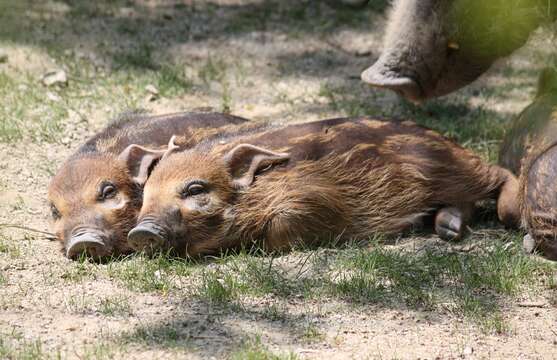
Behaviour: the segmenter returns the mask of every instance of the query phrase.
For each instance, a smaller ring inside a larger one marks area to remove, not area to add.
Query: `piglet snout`
[[[141,222],[133,229],[128,233],[128,244],[135,250],[150,253],[158,249],[163,248],[167,240],[166,231],[160,226],[153,222]]]
[[[82,233],[82,234],[71,237],[66,247],[66,256],[69,258],[74,259],[84,254],[84,255],[96,258],[102,257],[110,255],[110,250],[106,245],[101,236],[93,233]]]

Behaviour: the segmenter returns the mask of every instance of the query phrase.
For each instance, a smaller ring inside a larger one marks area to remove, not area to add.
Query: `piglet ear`
[[[247,187],[253,183],[256,173],[264,168],[269,167],[288,161],[291,155],[285,153],[281,153],[275,152],[252,145],[246,144],[240,144],[235,147],[224,156],[224,161],[228,168],[233,178],[233,186],[237,188],[243,188]]]
[[[174,151],[179,147],[174,143],[175,139],[174,135],[170,140],[167,148],[159,149],[151,149],[135,144],[129,145],[124,151],[123,150],[117,158],[127,166],[135,182],[141,185],[145,183],[149,175],[149,171],[155,164],[157,162],[167,156],[173,151]]]

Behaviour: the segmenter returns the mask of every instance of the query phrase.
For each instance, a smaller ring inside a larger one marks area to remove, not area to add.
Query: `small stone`
[[[158,270],[154,272],[154,277],[158,280],[160,280],[162,278],[162,274],[161,274],[160,270]]]
[[[145,98],[145,102],[152,102],[157,100],[158,98],[158,96],[153,94],[148,94]]]
[[[61,101],[61,97],[57,94],[49,91],[49,92],[46,93],[46,97],[50,100],[54,102],[58,102]]]
[[[67,85],[68,80],[66,72],[62,70],[57,70],[55,71],[50,71],[43,75],[42,81],[44,85],[48,86],[57,85],[57,84],[62,85]]]
[[[463,351],[463,355],[468,356],[472,355],[473,351],[473,348],[469,346],[468,346],[466,347],[465,347]]]
[[[145,89],[148,93],[155,95],[159,95],[159,91],[158,90],[154,85],[150,84],[146,86]]]

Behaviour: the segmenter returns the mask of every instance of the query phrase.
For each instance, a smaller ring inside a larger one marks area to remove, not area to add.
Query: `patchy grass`
[[[279,266],[273,266],[274,256],[265,256],[260,251],[258,256],[242,252],[236,255],[227,256],[220,259],[219,266],[201,273],[199,284],[193,294],[198,298],[213,304],[223,305],[241,299],[246,296],[264,296],[269,294],[281,298],[286,298],[292,295],[305,293],[306,288],[311,286],[304,281],[297,282],[288,271]],[[272,312],[275,310],[271,309],[269,315],[273,317]]]
[[[244,299],[269,295],[285,298],[318,299],[332,296],[344,302],[362,306],[373,304],[389,307],[403,305],[410,308],[444,312],[448,311],[478,324],[487,332],[506,332],[506,326],[502,312],[505,303],[540,285],[556,271],[556,266],[522,255],[519,235],[499,234],[498,240],[485,240],[480,242],[483,249],[471,252],[447,251],[431,249],[418,253],[388,249],[380,245],[369,249],[355,246],[351,246],[324,257],[320,250],[306,251],[301,260],[287,270],[281,264],[273,264],[273,258],[241,254],[222,258],[217,266],[202,272],[197,287],[192,291],[195,297],[210,304],[222,306],[232,305],[236,309],[242,309]],[[262,313],[263,317],[273,320],[286,319],[286,311],[273,304]],[[300,276],[307,272],[312,276]]]
[[[245,284],[239,282],[237,278],[230,272],[224,272],[221,270],[210,270],[202,272],[200,283],[194,293],[194,295],[198,298],[207,302],[220,305],[229,303],[238,298],[240,294],[244,293],[246,290]]]
[[[60,277],[64,280],[71,283],[79,283],[85,280],[95,280],[97,274],[98,268],[96,263],[90,261],[84,254],[80,258],[64,266],[62,273]]]
[[[10,334],[0,333],[0,358],[5,359],[37,360],[45,358],[47,355],[43,348],[42,343],[38,340],[27,340],[20,334],[13,332]]]
[[[0,254],[4,254],[8,256],[13,259],[14,258],[19,258],[21,255],[21,249],[18,245],[16,240],[15,240],[10,236],[4,234],[4,233],[0,232]]]
[[[324,340],[325,340],[325,336],[315,324],[309,323],[303,328],[302,335],[302,337],[304,341],[311,342],[320,342]]]
[[[520,236],[510,236],[504,235],[500,240],[488,245],[488,249],[470,253],[450,253],[429,250],[419,254],[393,251],[378,248],[369,252],[360,250],[346,251],[336,261],[337,274],[330,278],[329,291],[348,300],[360,303],[396,304],[401,303],[416,309],[441,310],[446,309],[479,323],[487,330],[502,331],[504,327],[501,311],[506,299],[511,299],[523,292],[539,284],[539,280],[550,276],[555,271],[555,267],[521,254]]]
[[[299,358],[293,353],[281,354],[276,354],[272,352],[262,344],[261,339],[258,335],[253,338],[245,340],[240,348],[236,351],[231,354],[230,358],[233,360],[294,360]]]
[[[118,281],[130,290],[142,292],[149,292],[156,291],[165,294],[172,290],[181,289],[180,278],[190,274],[191,268],[191,264],[185,260],[172,258],[164,254],[160,253],[150,258],[142,255],[136,255],[128,257],[119,262],[113,261],[108,264],[107,273],[110,278]]]
[[[118,353],[123,352],[123,348],[122,344],[113,344],[105,341],[101,341],[91,345],[86,345],[81,348],[73,353],[77,358],[87,360],[95,360],[114,359]],[[57,357],[60,358],[60,356]]]
[[[38,142],[43,141],[52,142],[59,139],[59,135],[63,128],[62,121],[67,115],[67,109],[64,104],[56,103],[49,103],[47,99],[47,89],[30,76],[24,74],[16,79],[0,71],[0,96],[2,99],[2,106],[0,109],[0,142],[14,142],[22,139],[24,135]],[[63,92],[63,89],[58,90]]]
[[[128,297],[119,295],[108,297],[101,300],[99,308],[100,313],[106,316],[129,316],[133,314],[131,305]]]
[[[169,324],[141,324],[131,331],[127,331],[120,335],[116,342],[124,344],[144,344],[150,346],[162,346],[166,348],[179,348],[183,349],[194,348],[189,344],[190,339],[186,329],[175,327]]]

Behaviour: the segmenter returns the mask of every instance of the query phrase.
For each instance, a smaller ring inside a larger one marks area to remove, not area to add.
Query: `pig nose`
[[[423,92],[419,84],[412,78],[398,74],[388,69],[382,68],[382,64],[377,63],[362,73],[361,77],[363,81],[375,87],[383,88],[391,90],[397,93],[408,100],[417,103],[423,102],[424,96]]]
[[[143,251],[147,253],[151,253],[156,250],[164,247],[167,239],[166,233],[162,227],[152,222],[142,222],[129,232],[128,237],[128,243],[135,251]]]
[[[84,233],[79,235],[71,237],[68,243],[66,253],[67,258],[75,259],[83,254],[96,258],[110,255],[110,251],[100,236],[96,234],[88,233]]]

